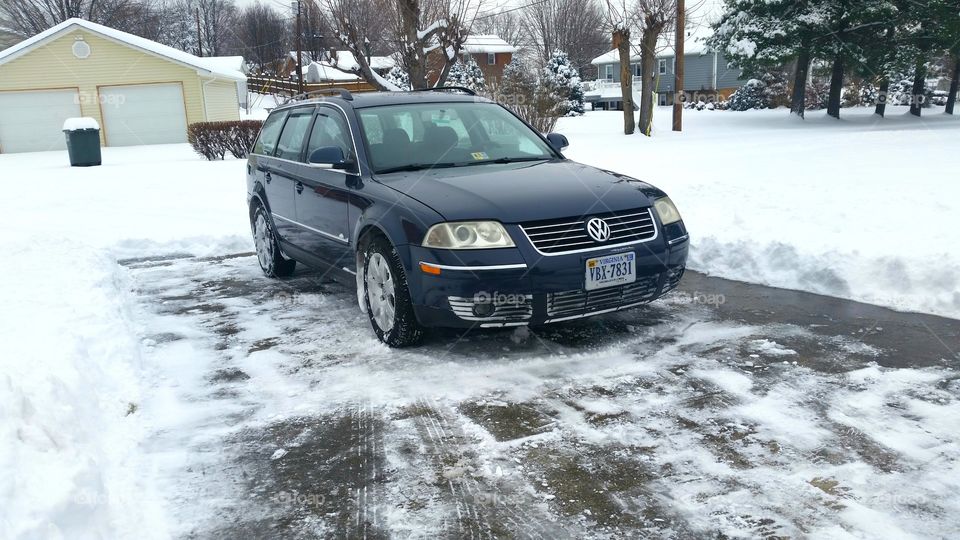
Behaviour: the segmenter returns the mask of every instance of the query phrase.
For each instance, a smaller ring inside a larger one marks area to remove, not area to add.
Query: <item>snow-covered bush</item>
[[[805,94],[805,110],[821,110],[827,107],[829,100],[829,82],[818,78],[814,78],[806,85]]]
[[[488,94],[494,99],[510,109],[536,129],[543,133],[548,133],[553,130],[559,117],[568,112],[563,110],[554,93],[543,84],[542,77],[537,77],[537,71],[530,69],[522,59],[516,57],[504,68],[503,75],[492,83]]]
[[[245,158],[253,144],[264,122],[257,120],[242,120],[240,121],[202,122],[188,125],[188,141],[197,153],[209,160],[224,159],[227,152],[239,159]]]
[[[788,106],[790,101],[789,90],[789,74],[782,70],[773,70],[764,72],[759,79],[765,84],[764,94],[768,108],[774,108],[782,106]]]
[[[400,66],[394,66],[388,73],[385,78],[389,82],[402,91],[409,91],[411,87],[409,76]]]
[[[468,88],[478,93],[483,93],[486,89],[486,83],[484,75],[481,69],[473,59],[471,55],[467,55],[465,64],[459,59],[451,68],[446,81],[446,86],[459,86]]]
[[[552,92],[556,94],[556,99],[560,105],[563,115],[570,116],[578,116],[584,114],[584,92],[579,74],[570,61],[566,52],[555,50],[543,70],[544,85]]]
[[[765,109],[769,107],[766,94],[766,84],[762,81],[758,79],[750,79],[733,94],[730,97],[728,103],[729,109],[735,111],[744,111],[752,109]]]
[[[865,82],[858,88],[858,97],[859,105],[864,106],[875,106],[879,98],[879,88],[871,82]]]

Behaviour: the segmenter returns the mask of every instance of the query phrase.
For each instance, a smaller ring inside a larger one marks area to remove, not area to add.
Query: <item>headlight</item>
[[[679,212],[674,204],[669,197],[664,197],[654,201],[654,206],[663,225],[667,225],[681,220],[682,219]]]
[[[514,247],[515,245],[506,230],[499,222],[489,221],[479,222],[462,222],[442,223],[435,225],[429,229],[423,242],[424,247],[452,249],[482,249],[491,248]]]

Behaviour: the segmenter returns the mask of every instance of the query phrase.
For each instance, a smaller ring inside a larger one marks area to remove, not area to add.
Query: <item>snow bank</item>
[[[246,217],[243,161],[206,162],[185,145],[103,149],[103,166],[91,169],[70,167],[66,152],[0,155],[0,169],[6,195],[0,202],[0,211],[12,226],[0,239],[0,247],[7,256],[0,294],[4,304],[0,328],[0,538],[106,538],[167,536],[161,503],[143,470],[141,443],[143,432],[139,330],[130,326],[131,285],[117,259],[179,253],[210,255],[252,250]]]
[[[4,246],[8,272],[0,284],[0,295],[4,300],[0,339],[2,344],[0,390],[0,441],[0,492],[5,494],[0,516],[0,538],[120,536],[140,536],[140,523],[149,523],[152,511],[149,490],[139,482],[137,472],[140,468],[137,447],[141,432],[135,410],[140,400],[138,379],[139,345],[128,323],[126,284],[116,262],[66,238],[32,245]]]
[[[903,107],[893,107],[887,119],[877,119],[866,109],[843,111],[844,120],[827,119],[823,112],[812,112],[801,123],[782,110],[737,112],[685,111],[684,133],[671,133],[670,107],[655,109],[655,135],[651,138],[621,135],[622,113],[597,111],[578,118],[561,118],[557,130],[567,135],[571,144],[565,153],[573,159],[647,180],[668,192],[678,206],[692,234],[691,268],[721,277],[841,297],[908,311],[922,311],[960,319],[960,258],[954,248],[960,244],[960,184],[954,181],[960,164],[954,141],[960,133],[960,119],[938,113],[936,108],[924,112],[922,120],[907,116]]]

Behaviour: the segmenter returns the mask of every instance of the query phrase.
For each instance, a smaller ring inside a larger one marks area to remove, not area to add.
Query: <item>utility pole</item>
[[[684,50],[685,28],[685,4],[684,0],[677,0],[676,30],[675,41],[675,70],[673,116],[673,131],[682,131],[682,115],[684,100],[680,97],[685,96],[684,87]]]
[[[200,22],[200,11],[198,6],[195,10],[195,16],[197,33],[198,45],[197,43],[198,51],[198,56],[203,58],[202,38]]]
[[[298,94],[302,94],[304,90],[302,65],[301,20],[301,0],[295,0],[296,6],[296,52],[297,56],[296,60],[298,88]]]

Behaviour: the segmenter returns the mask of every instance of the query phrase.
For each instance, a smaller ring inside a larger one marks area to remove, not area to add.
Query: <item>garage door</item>
[[[81,115],[77,90],[52,90],[46,91],[12,92],[0,92],[0,152],[6,153],[57,150],[65,149],[65,137],[61,129],[65,119]]]
[[[187,127],[181,84],[152,84],[150,85],[117,86],[101,87],[99,91],[107,146],[124,146],[154,144],[181,143],[187,140]]]

